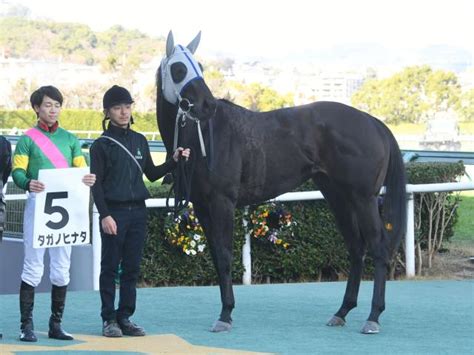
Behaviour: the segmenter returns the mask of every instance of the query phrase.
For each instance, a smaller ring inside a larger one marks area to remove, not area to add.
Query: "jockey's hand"
[[[93,186],[96,180],[96,175],[94,174],[87,174],[83,177],[82,181],[85,185],[90,187]]]
[[[186,161],[189,159],[190,155],[190,149],[188,148],[185,149],[181,147],[178,147],[174,153],[173,155],[173,159],[174,159],[177,163],[180,155],[184,157]]]
[[[103,230],[106,234],[113,235],[117,235],[117,226],[115,221],[112,216],[107,216],[101,220],[101,225]]]
[[[33,180],[32,178],[29,183],[29,191],[31,192],[35,192],[35,193],[44,191],[45,187],[45,185],[41,182],[37,180]]]

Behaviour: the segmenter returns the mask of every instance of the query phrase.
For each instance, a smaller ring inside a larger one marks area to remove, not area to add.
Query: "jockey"
[[[53,169],[58,167],[58,161],[65,161],[69,167],[85,167],[86,163],[78,140],[74,135],[58,126],[58,118],[62,107],[63,97],[59,90],[52,86],[42,86],[31,95],[30,101],[38,119],[37,125],[20,137],[14,153],[12,178],[17,186],[29,192],[25,206],[23,226],[24,259],[21,277],[20,296],[21,329],[20,340],[28,342],[36,342],[37,338],[34,332],[33,315],[35,287],[40,283],[44,270],[44,258],[45,248],[33,248],[33,237],[35,202],[36,193],[44,192],[45,186],[42,182],[37,180],[40,169]],[[70,267],[71,246],[63,246],[48,249],[50,260],[50,280],[52,285],[51,298],[51,316],[49,322],[49,338],[72,341],[73,337],[62,329],[61,324],[65,303]],[[83,179],[84,184],[91,187],[95,181],[95,174],[86,174]]]

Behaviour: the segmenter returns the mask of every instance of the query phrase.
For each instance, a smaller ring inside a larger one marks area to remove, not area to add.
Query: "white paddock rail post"
[[[409,278],[415,276],[415,238],[414,233],[415,229],[414,218],[414,192],[410,193],[407,193],[407,211],[406,209],[407,217],[407,222],[405,240],[405,252],[406,272],[406,276]]]
[[[93,269],[92,267],[93,273],[93,290],[99,290],[99,281],[101,266],[101,244],[100,227],[99,214],[96,206],[94,203],[92,213],[92,249]]]
[[[406,276],[409,278],[415,276],[415,254],[414,245],[415,241],[414,234],[414,193],[429,192],[442,192],[451,191],[474,190],[474,182],[464,182],[460,183],[423,184],[417,185],[407,184],[407,230],[405,238],[406,252]],[[273,199],[267,202],[277,201],[282,202],[324,199],[320,191],[307,191],[305,192],[292,192],[283,194]],[[246,270],[243,276],[243,282],[246,286],[251,284],[251,269],[250,236],[246,237],[246,242],[243,248],[243,263]],[[96,277],[98,282],[98,277],[100,269],[100,244],[96,241],[100,241],[100,235],[98,225],[98,213],[95,214],[93,226],[97,226],[93,230],[93,240],[98,246],[99,250],[94,255],[94,266],[98,261],[99,269],[94,268],[94,273],[97,272],[94,276],[94,288]],[[146,206],[150,208],[161,208],[166,207],[166,198],[160,198],[158,199],[150,199],[146,201]],[[174,206],[174,199],[169,199],[169,207]],[[249,239],[247,245],[247,237]]]
[[[414,208],[414,193],[433,192],[446,192],[453,191],[474,190],[474,182],[459,182],[457,183],[448,183],[426,184],[406,184],[406,190],[408,195],[407,200],[407,229],[405,238],[406,268],[406,276],[410,278],[415,276],[415,252],[414,248],[415,244]]]
[[[242,221],[244,227],[245,235],[245,241],[242,247],[242,261],[244,268],[243,276],[242,277],[242,281],[243,285],[251,285],[251,272],[252,274],[251,267],[251,237],[249,231],[247,230],[248,222],[248,207],[245,207],[247,217]]]

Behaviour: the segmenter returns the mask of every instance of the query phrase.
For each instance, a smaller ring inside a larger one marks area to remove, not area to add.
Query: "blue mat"
[[[209,329],[220,313],[220,296],[218,287],[179,287],[143,288],[138,290],[138,304],[136,313],[132,320],[146,328],[148,335],[174,334],[194,345],[251,351],[290,354],[474,354],[474,281],[392,281],[387,283],[386,310],[380,318],[382,329],[379,335],[363,335],[358,332],[369,314],[373,282],[362,282],[358,305],[347,317],[347,326],[340,328],[327,327],[325,323],[340,306],[345,288],[345,282],[258,285],[248,286],[235,286],[236,308],[233,313],[234,327],[230,333],[210,333]],[[100,304],[99,293],[94,291],[82,292],[69,292],[63,327],[72,334],[101,335]],[[18,295],[2,295],[0,299],[0,330],[4,335],[0,345],[18,344],[19,320]],[[34,317],[36,331],[46,333],[49,314],[50,294],[41,292],[36,298]],[[65,342],[51,340],[40,334],[40,341],[34,345],[58,347],[65,346]],[[83,351],[72,354],[89,353]]]

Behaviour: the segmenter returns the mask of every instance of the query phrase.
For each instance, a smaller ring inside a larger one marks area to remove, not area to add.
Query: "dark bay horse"
[[[191,147],[194,170],[190,184],[191,192],[190,198],[207,238],[220,285],[222,308],[221,315],[210,330],[215,332],[231,330],[234,299],[231,274],[234,212],[236,207],[259,203],[291,190],[311,178],[327,200],[350,255],[350,272],[345,293],[341,307],[328,322],[328,326],[342,326],[349,311],[356,306],[366,249],[372,254],[375,267],[373,296],[370,314],[361,331],[366,334],[379,332],[379,317],[385,307],[385,285],[388,266],[406,228],[406,199],[404,166],[398,145],[388,128],[379,120],[366,113],[345,105],[333,102],[317,102],[297,107],[280,109],[268,112],[253,112],[225,100],[215,99],[202,76],[201,68],[193,56],[200,40],[200,34],[187,46],[175,45],[171,31],[167,38],[166,53],[157,72],[157,115],[159,128],[168,153],[172,153],[176,145]],[[383,184],[386,188],[382,212],[378,209],[378,196]]]

